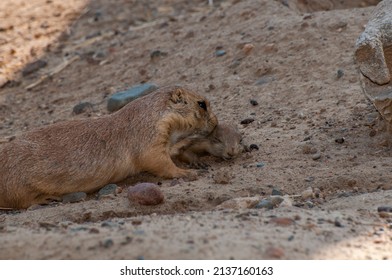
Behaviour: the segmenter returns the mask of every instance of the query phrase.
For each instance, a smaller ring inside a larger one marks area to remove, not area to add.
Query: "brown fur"
[[[17,208],[26,208],[34,204],[43,203],[49,198],[77,191],[92,192],[109,183],[116,182],[143,171],[146,171],[158,176],[168,178],[194,176],[196,171],[182,169],[176,166],[171,159],[169,153],[171,146],[186,138],[195,139],[208,135],[217,125],[217,120],[205,98],[187,89],[176,86],[163,88],[130,103],[114,114],[97,118],[68,121],[44,127],[19,136],[13,141],[0,146],[0,207]],[[199,102],[204,102],[207,109],[203,109]]]
[[[235,126],[227,124],[218,124],[214,130],[206,137],[198,139],[184,139],[173,146],[170,153],[172,157],[186,163],[198,165],[200,162],[200,157],[204,155],[212,155],[226,160],[231,159],[239,155],[243,151],[242,136],[238,129]]]

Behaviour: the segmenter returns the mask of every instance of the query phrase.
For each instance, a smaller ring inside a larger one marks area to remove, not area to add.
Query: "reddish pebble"
[[[128,189],[128,198],[131,202],[135,202],[141,205],[157,205],[163,202],[164,200],[164,196],[160,189],[156,184],[150,183],[140,183],[130,187]]]
[[[294,220],[290,218],[273,218],[269,221],[272,223],[273,223],[278,226],[289,226],[293,224],[294,224]]]
[[[252,51],[254,49],[254,45],[249,43],[247,45],[246,43],[243,47],[243,52],[247,55],[249,55]]]
[[[283,249],[279,247],[269,247],[265,252],[266,255],[268,259],[279,259],[283,258],[285,254]]]

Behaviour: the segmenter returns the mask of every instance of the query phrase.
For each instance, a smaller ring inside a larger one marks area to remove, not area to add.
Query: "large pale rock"
[[[376,6],[364,31],[357,40],[355,48],[355,59],[359,68],[361,84],[365,94],[373,103],[382,116],[388,121],[392,123],[392,85],[391,81],[392,59],[392,0],[384,0]]]

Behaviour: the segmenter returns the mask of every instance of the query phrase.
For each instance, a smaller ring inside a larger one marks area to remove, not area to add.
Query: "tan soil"
[[[362,93],[353,59],[353,46],[368,19],[375,1],[293,1],[247,0],[214,1],[214,7],[208,6],[207,1],[163,0],[151,1],[129,0],[90,1],[84,0],[3,0],[0,4],[0,90],[0,135],[3,139],[46,124],[76,118],[85,118],[107,114],[106,101],[110,94],[142,82],[153,82],[161,86],[180,83],[194,88],[209,98],[220,120],[238,124],[247,144],[257,144],[260,149],[242,155],[231,162],[207,158],[210,170],[194,182],[162,180],[143,174],[120,183],[123,188],[140,181],[160,182],[166,201],[158,206],[137,206],[128,202],[125,190],[116,196],[98,200],[93,193],[86,201],[72,204],[53,204],[31,211],[0,211],[0,259],[229,259],[281,258],[286,259],[392,259],[391,217],[379,217],[377,206],[392,206],[392,167],[388,133],[374,108]],[[272,209],[243,209],[213,210],[220,204],[229,199],[244,197],[268,198],[274,188],[293,199],[295,206]],[[62,70],[29,90],[25,89],[68,59],[78,58]],[[38,59],[46,60],[47,66],[27,76],[20,75],[26,64]],[[94,103],[94,110],[77,116],[72,114],[73,107],[83,101]],[[214,174],[229,173],[229,184],[214,184]],[[297,196],[310,187],[318,194],[308,202]],[[241,120],[252,117],[255,121],[247,125],[240,125]],[[158,49],[164,54],[151,59],[150,53]],[[227,53],[217,58],[215,52],[220,47]],[[256,99],[260,105],[252,106],[249,99]],[[339,69],[345,73],[341,78],[336,77]],[[334,140],[345,138],[342,144]]]

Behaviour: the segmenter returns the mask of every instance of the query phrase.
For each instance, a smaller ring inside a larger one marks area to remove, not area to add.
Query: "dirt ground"
[[[392,259],[392,217],[378,214],[377,207],[392,206],[392,152],[384,123],[372,105],[363,95],[353,57],[353,49],[356,39],[363,30],[376,1],[325,1],[215,0],[212,7],[206,1],[168,0],[145,1],[137,0],[69,0],[1,0],[0,5],[0,134],[3,142],[13,135],[52,123],[71,119],[92,117],[108,114],[106,107],[108,97],[116,92],[144,82],[153,82],[159,86],[181,84],[193,88],[208,98],[219,120],[237,124],[247,144],[256,144],[259,148],[228,162],[209,157],[204,160],[212,167],[197,180],[192,182],[164,180],[145,174],[118,183],[125,188],[139,182],[159,182],[166,201],[158,206],[139,206],[129,202],[124,191],[118,195],[98,200],[93,193],[83,202],[68,204],[58,203],[25,211],[0,211],[0,259]],[[268,199],[273,191],[280,191],[286,202],[273,210],[241,207],[217,207],[226,201]],[[93,109],[78,115],[73,114],[73,107],[81,102],[92,102]],[[230,184],[218,184],[213,180],[219,171],[231,175]],[[39,59],[41,68],[27,65]],[[239,124],[248,117],[255,121],[245,125]],[[225,50],[225,55],[217,56],[216,50]],[[250,99],[256,100],[258,105],[251,105]]]

